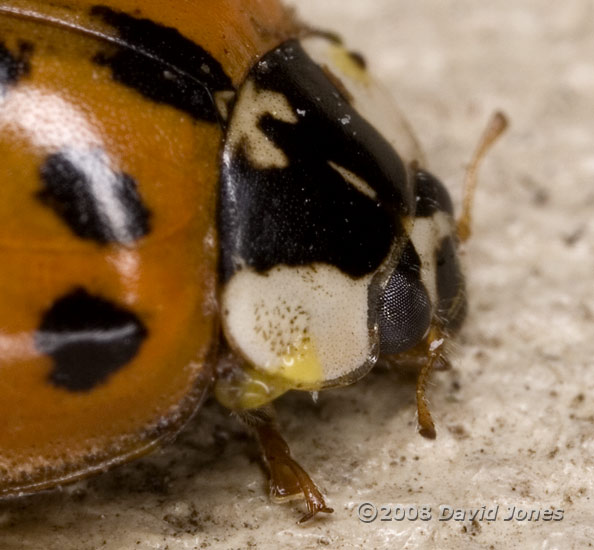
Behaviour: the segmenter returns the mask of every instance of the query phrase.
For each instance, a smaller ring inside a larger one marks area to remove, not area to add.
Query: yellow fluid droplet
[[[278,367],[265,372],[252,367],[246,366],[240,370],[230,379],[221,379],[217,381],[214,392],[218,402],[231,409],[248,409],[260,407],[272,401],[287,391],[293,389],[302,389],[312,391],[321,387],[323,383],[323,369],[312,344],[310,342],[294,348],[293,353],[288,353],[282,356]]]
[[[282,359],[282,363],[279,369],[275,371],[275,374],[282,377],[294,388],[301,388],[313,389],[322,385],[324,379],[322,366],[311,342],[307,343],[303,343],[298,347],[294,348],[293,353],[284,355]]]

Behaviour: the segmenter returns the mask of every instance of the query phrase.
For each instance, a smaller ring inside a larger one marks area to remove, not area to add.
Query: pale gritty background
[[[307,395],[290,396],[279,403],[280,417],[292,449],[326,493],[336,513],[300,527],[295,522],[302,512],[298,504],[274,505],[267,499],[265,478],[254,447],[227,413],[210,403],[175,444],[158,454],[66,490],[0,506],[0,549],[55,549],[332,548],[549,549],[588,548],[594,539],[594,287],[594,3],[590,0],[490,0],[293,0],[304,19],[341,33],[352,47],[364,53],[373,71],[386,83],[413,126],[425,150],[432,170],[443,178],[458,201],[464,167],[492,110],[504,109],[513,126],[484,163],[475,212],[475,234],[465,253],[469,283],[470,315],[459,340],[454,371],[435,374],[429,396],[439,429],[437,441],[427,441],[416,434],[413,381],[396,372],[375,372],[355,386],[323,393],[316,406]],[[357,506],[363,502],[460,507],[501,506],[498,522],[359,522]],[[509,505],[530,509],[562,508],[565,518],[559,522],[504,522],[501,518]]]

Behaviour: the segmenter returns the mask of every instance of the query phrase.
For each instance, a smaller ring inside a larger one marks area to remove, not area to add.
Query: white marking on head
[[[343,179],[354,187],[359,191],[375,201],[377,198],[377,193],[367,182],[357,175],[345,168],[337,164],[332,161],[328,161],[328,164],[343,177]]]
[[[322,387],[324,383],[348,375],[369,362],[373,347],[368,326],[368,289],[372,275],[353,280],[335,267],[323,264],[300,267],[278,266],[261,275],[248,268],[238,271],[227,284],[223,293],[223,326],[231,345],[238,351],[257,369],[272,375],[278,375],[296,382],[294,386],[304,389],[316,389]]]
[[[298,119],[287,99],[283,94],[267,90],[257,90],[253,81],[248,80],[241,89],[238,100],[233,112],[227,138],[230,152],[234,153],[239,146],[244,145],[249,159],[257,168],[284,168],[288,166],[288,160],[285,154],[259,127],[260,121],[263,116],[268,114],[280,121],[296,124]]]
[[[214,98],[215,104],[219,113],[223,120],[227,121],[229,114],[229,104],[235,96],[235,92],[231,90],[223,90],[225,91],[214,92]]]
[[[421,279],[429,295],[431,302],[435,308],[438,300],[437,285],[437,260],[436,255],[438,248],[445,237],[452,236],[455,232],[454,222],[450,215],[441,211],[437,211],[430,217],[419,217],[414,219],[414,224],[409,234],[410,239],[421,261]]]

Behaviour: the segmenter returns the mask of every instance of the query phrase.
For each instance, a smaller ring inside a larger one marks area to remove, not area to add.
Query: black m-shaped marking
[[[58,299],[44,315],[35,337],[35,343],[38,350],[52,358],[54,366],[49,376],[50,382],[56,386],[74,392],[90,391],[97,386],[106,382],[109,376],[125,366],[136,356],[142,343],[148,334],[146,327],[134,313],[104,298],[92,295],[82,288],[78,288]]]

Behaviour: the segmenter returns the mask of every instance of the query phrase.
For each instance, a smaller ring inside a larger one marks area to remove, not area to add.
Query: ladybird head
[[[417,216],[420,200],[424,205],[445,190],[439,182],[424,187],[427,177],[415,167],[422,160],[414,139],[382,90],[369,76],[359,56],[348,53],[336,40],[315,36],[302,40],[289,40],[267,54],[252,68],[238,92],[228,118],[222,157],[219,205],[223,326],[228,345],[247,363],[251,381],[243,383],[246,388],[269,388],[241,406],[256,406],[288,388],[315,389],[351,382],[366,373],[382,354],[395,354],[415,346],[424,336],[437,310],[437,239],[451,233],[450,203],[422,220]]]

